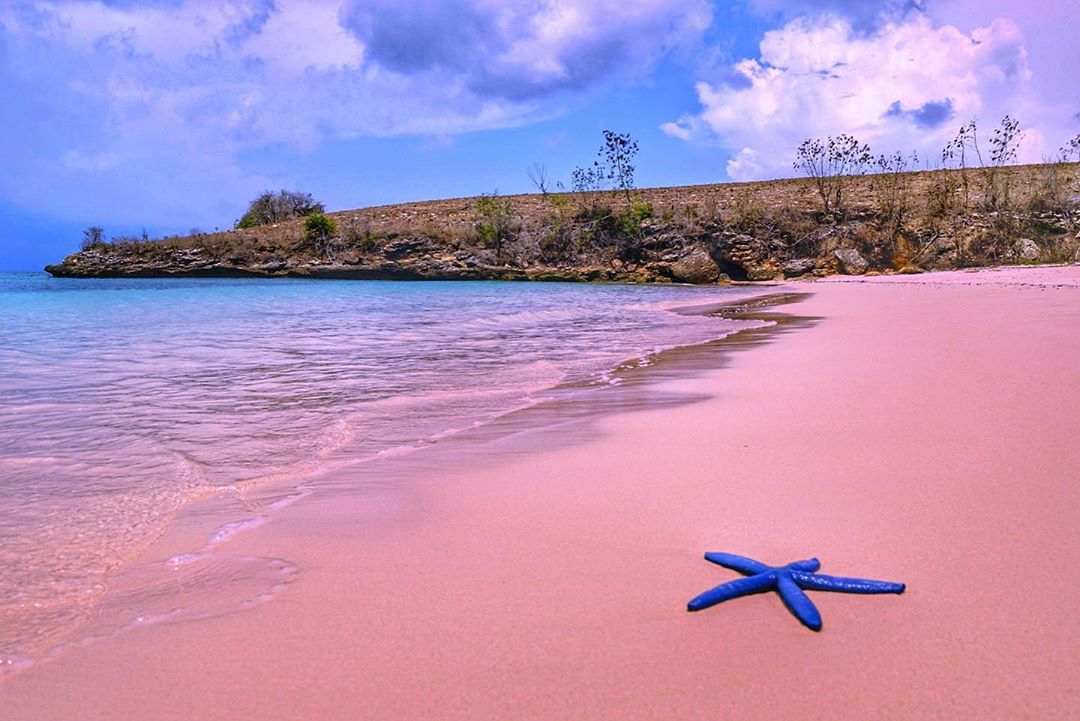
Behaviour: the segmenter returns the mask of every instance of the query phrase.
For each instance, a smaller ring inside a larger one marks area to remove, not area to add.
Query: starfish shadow
[[[817,573],[821,565],[817,558],[797,561],[781,566],[770,566],[750,558],[722,552],[706,552],[706,560],[741,573],[746,577],[722,584],[695,597],[688,604],[687,611],[698,611],[737,597],[776,590],[790,612],[808,628],[818,632],[822,627],[821,614],[803,590],[809,590],[864,594],[903,593],[906,586],[902,583],[866,579],[831,576]]]

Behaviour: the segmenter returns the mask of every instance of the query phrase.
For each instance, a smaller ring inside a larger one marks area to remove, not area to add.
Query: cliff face
[[[359,251],[348,247],[319,254],[301,243],[288,249],[264,248],[262,254],[237,253],[214,247],[174,247],[164,244],[102,245],[75,253],[59,264],[45,266],[48,272],[57,277],[230,277],[297,277],[408,280],[471,280],[478,279],[713,283],[723,280],[768,280],[782,274],[785,266],[792,276],[816,271],[833,272],[835,263],[824,257],[820,262],[784,264],[764,244],[750,236],[719,231],[689,237],[678,232],[645,230],[637,257],[623,260],[615,251],[607,258],[603,252],[580,253],[561,262],[525,261],[491,249],[420,234],[395,236],[371,250]]]
[[[490,279],[713,283],[726,280],[757,280],[837,273],[902,272],[991,264],[1080,261],[1080,190],[1076,165],[1010,167],[993,182],[1007,181],[1010,201],[989,206],[979,201],[979,175],[933,172],[890,176],[887,187],[880,175],[851,179],[846,190],[849,202],[842,217],[821,215],[814,184],[805,180],[641,190],[629,197],[608,193],[445,200],[333,213],[336,233],[319,241],[306,239],[300,220],[232,232],[94,245],[45,268],[55,276],[84,277],[252,276],[378,279]]]

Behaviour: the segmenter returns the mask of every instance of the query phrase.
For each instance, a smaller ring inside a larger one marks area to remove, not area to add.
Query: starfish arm
[[[863,594],[903,593],[906,587],[903,583],[866,579],[841,577],[795,571],[791,575],[796,584],[803,589]]]
[[[689,601],[687,611],[699,611],[710,607],[721,602],[745,595],[762,592],[771,589],[775,586],[776,580],[774,574],[761,574],[739,579],[722,584],[701,594]]]
[[[815,572],[819,570],[821,565],[819,560],[815,557],[810,559],[802,560],[788,564],[788,568],[795,571]]]
[[[822,626],[822,618],[818,610],[804,592],[798,586],[790,574],[782,573],[777,578],[777,589],[787,608],[806,626],[815,631],[819,631]]]
[[[705,559],[711,562],[749,576],[767,572],[769,568],[767,565],[747,557],[721,552],[706,552]]]

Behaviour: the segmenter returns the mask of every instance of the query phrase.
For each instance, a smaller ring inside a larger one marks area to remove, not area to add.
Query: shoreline
[[[278,597],[247,612],[143,629],[81,649],[13,677],[0,691],[16,719],[104,718],[687,718],[833,717],[837,703],[863,719],[983,718],[990,708],[1009,718],[1059,717],[1080,702],[1080,686],[1074,677],[1080,625],[1056,599],[1074,596],[1078,582],[1058,570],[1080,560],[1080,545],[1068,539],[1080,506],[1080,492],[1068,484],[1080,471],[1074,433],[1080,389],[1075,370],[1080,309],[1074,288],[874,284],[814,283],[793,310],[824,321],[770,343],[747,343],[754,353],[731,353],[717,369],[663,376],[654,391],[694,400],[503,437],[448,466],[434,454],[414,454],[399,478],[373,467],[322,480],[324,493],[299,499],[271,523],[229,541],[230,554],[240,558],[289,559],[301,576]],[[685,614],[685,600],[731,576],[700,560],[704,550],[727,550],[777,562],[818,553],[827,571],[908,581],[909,593],[895,599],[817,594],[826,629],[817,636],[800,627],[771,596],[743,599],[700,614]]]
[[[262,580],[236,592],[242,595],[223,603],[215,598],[195,600],[195,609],[138,612],[135,601],[151,607],[175,603],[164,583],[175,590],[192,583],[204,590],[208,583],[199,564],[212,563],[233,536],[251,531],[271,521],[278,511],[315,492],[321,478],[349,473],[366,464],[408,463],[407,456],[449,445],[482,447],[505,436],[525,434],[571,423],[584,424],[607,413],[627,412],[645,407],[694,402],[693,396],[642,398],[639,388],[646,394],[664,378],[663,369],[672,364],[669,374],[694,373],[712,367],[736,335],[771,335],[771,322],[781,319],[785,324],[799,319],[760,310],[792,301],[797,293],[753,295],[748,286],[746,295],[714,302],[658,306],[655,312],[761,322],[767,325],[729,330],[722,336],[701,342],[645,350],[615,363],[599,376],[607,382],[564,381],[530,394],[530,402],[506,409],[487,419],[446,430],[407,446],[387,448],[371,456],[325,458],[321,467],[297,475],[279,471],[230,486],[207,489],[191,497],[164,519],[153,535],[128,553],[103,579],[106,587],[88,606],[78,609],[78,621],[50,631],[47,644],[35,649],[36,656],[0,658],[0,685],[13,674],[46,664],[63,655],[68,649],[123,634],[146,625],[200,619],[206,612],[200,609],[213,605],[213,615],[240,612],[281,592],[278,575],[235,569],[244,584],[247,576],[258,575]],[[294,582],[294,569],[286,564],[285,583]],[[231,589],[213,589],[209,595],[218,595]],[[231,571],[215,569],[223,577]],[[754,289],[766,292],[767,286]]]

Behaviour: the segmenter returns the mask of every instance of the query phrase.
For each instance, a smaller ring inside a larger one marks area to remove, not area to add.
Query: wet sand
[[[1080,620],[1077,616],[1080,502],[1080,267],[1038,269],[1039,283],[1021,269],[946,283],[927,275],[911,280],[800,284],[811,295],[783,310],[821,320],[724,357],[724,366],[706,373],[669,373],[662,390],[692,401],[591,418],[434,452],[318,480],[314,492],[221,546],[231,559],[279,559],[295,571],[269,599],[246,610],[182,622],[150,624],[73,649],[0,683],[0,707],[10,719],[762,719],[1067,719],[1080,705]],[[812,595],[825,620],[821,634],[800,627],[774,594],[743,598],[693,615],[684,610],[688,598],[735,575],[701,559],[705,550],[731,550],[776,564],[816,554],[827,572],[905,581],[904,596]],[[194,509],[147,555],[163,559],[215,528],[222,508]],[[237,567],[225,565],[184,590],[208,595],[238,576]]]

